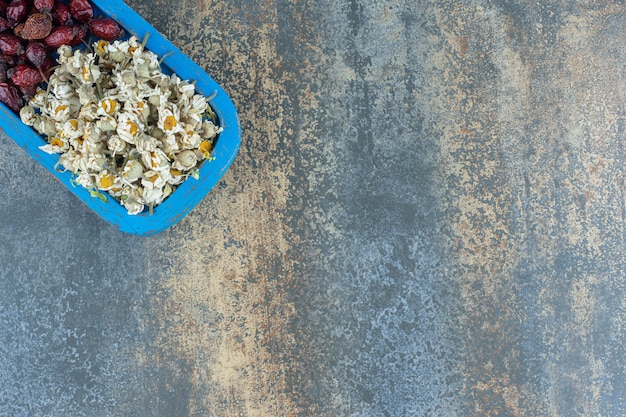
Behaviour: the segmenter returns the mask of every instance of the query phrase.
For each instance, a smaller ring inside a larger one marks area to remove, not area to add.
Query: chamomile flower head
[[[144,209],[144,205],[141,196],[141,190],[136,187],[126,186],[122,186],[120,193],[120,201],[121,205],[125,207],[130,215],[135,215],[141,213]]]
[[[78,117],[86,122],[92,122],[98,120],[98,105],[94,102],[88,102],[90,103],[83,104],[80,109],[78,113]]]
[[[169,175],[167,177],[167,183],[171,185],[178,185],[183,182],[186,178],[186,175],[183,174],[183,171],[171,167],[169,171]]]
[[[33,97],[29,100],[29,105],[36,109],[40,109],[40,108],[44,107],[47,101],[47,97],[46,90],[42,89],[41,87],[37,87],[37,89]]]
[[[108,191],[116,188],[120,189],[122,185],[120,178],[115,173],[105,169],[94,176],[94,180],[97,188],[102,191]]]
[[[66,121],[63,125],[61,132],[62,136],[66,137],[70,139],[75,139],[83,136],[84,130],[84,123],[82,119],[73,118]]]
[[[158,172],[168,170],[170,166],[170,162],[166,154],[160,149],[155,149],[157,150],[146,152],[141,152],[141,158],[144,165],[147,169],[156,171]]]
[[[40,149],[47,153],[52,154],[56,154],[65,152],[69,149],[69,145],[67,139],[59,136],[54,136],[49,138],[48,144],[40,147]]]
[[[108,57],[107,55],[108,53],[108,48],[110,44],[109,41],[103,40],[98,40],[98,41],[94,43],[93,48],[95,54],[100,57],[106,62]]]
[[[54,83],[51,88],[54,95],[59,99],[68,100],[76,95],[76,89],[70,84],[72,83],[65,81],[67,82],[62,82]]]
[[[78,94],[80,104],[84,106],[85,105],[95,104],[97,100],[96,95],[96,88],[91,84],[81,84],[76,90],[77,96]]]
[[[57,134],[57,130],[56,125],[53,119],[45,116],[40,115],[36,115],[34,120],[33,127],[36,131],[45,136],[49,137]]]
[[[141,181],[142,188],[145,190],[158,189],[162,189],[166,182],[160,171],[153,170],[149,170],[144,172]],[[148,205],[151,201],[149,200],[145,200]]]
[[[177,83],[179,98],[184,98],[188,100],[192,99],[195,94],[195,86],[185,81],[183,81],[179,79],[180,81]]]
[[[60,165],[64,167],[64,169],[71,172],[76,173],[80,170],[82,163],[82,154],[74,149],[70,149],[63,153],[60,158]]]
[[[100,172],[106,169],[108,165],[107,157],[103,154],[95,153],[90,153],[87,157],[87,170],[95,174]]]
[[[180,121],[180,112],[177,106],[170,105],[163,105],[158,108],[158,121],[157,125],[166,135],[171,134],[175,134],[183,131],[183,127]]]
[[[108,97],[104,98],[98,102],[98,106],[97,115],[101,116],[110,117],[114,117],[120,110],[120,105],[116,97]]]
[[[181,147],[178,136],[173,134],[165,134],[160,138],[162,148],[167,154],[171,154],[179,151]]]
[[[27,105],[21,108],[19,113],[21,121],[25,124],[29,126],[33,126],[35,122],[36,118],[36,113],[34,107]]]
[[[147,123],[151,113],[150,105],[146,99],[138,98],[133,99],[125,101],[123,110],[136,116],[140,120],[145,123]]]
[[[124,182],[130,185],[138,180],[143,177],[143,175],[145,168],[141,161],[135,159],[131,159],[126,162],[123,168],[121,176]]]
[[[160,142],[154,137],[144,133],[142,133],[137,139],[135,144],[137,151],[141,154],[143,154],[157,151],[159,148]]]
[[[206,139],[210,139],[215,138],[218,134],[222,132],[223,128],[221,127],[216,126],[213,122],[209,120],[205,120],[204,122],[203,120],[202,127],[200,133],[201,136]]]
[[[195,130],[192,125],[186,123],[184,130],[181,135],[180,140],[180,147],[183,149],[197,149],[202,141],[203,140],[198,131]]]
[[[117,120],[115,117],[109,116],[102,116],[96,120],[96,126],[103,132],[115,132],[117,129]]]
[[[77,175],[74,180],[76,183],[84,187],[85,188],[90,189],[94,187],[95,183],[93,176],[89,172],[85,171],[79,171]]]
[[[114,155],[122,155],[128,146],[127,142],[123,141],[118,135],[114,134],[109,137],[107,141],[107,147],[110,152]]]
[[[71,104],[68,100],[64,100],[55,98],[49,101],[50,111],[50,115],[52,119],[56,122],[63,122],[68,121],[70,117]]]
[[[143,124],[136,116],[131,113],[126,112],[122,112],[118,114],[117,133],[121,139],[131,144],[135,144],[137,140],[144,128]]]
[[[176,155],[174,162],[171,166],[175,169],[178,169],[184,171],[188,171],[195,167],[198,161],[196,153],[192,150],[185,150]]]
[[[164,198],[164,192],[163,187],[165,186],[165,182],[161,185],[152,187],[147,187],[143,188],[142,197],[143,203],[149,206],[155,206],[161,204]]]
[[[67,63],[74,55],[72,48],[68,45],[63,45],[59,47],[58,46],[57,51],[58,56],[57,60],[60,65],[63,65]]]

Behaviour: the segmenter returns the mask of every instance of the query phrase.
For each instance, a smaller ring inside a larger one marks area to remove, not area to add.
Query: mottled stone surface
[[[181,223],[156,236],[144,238],[122,234],[101,221],[3,134],[0,140],[0,416],[626,416],[626,290],[624,165],[626,53],[626,8],[621,1],[427,1],[385,0],[203,1],[128,0],[129,4],[205,69],[229,92],[239,111],[243,135],[240,154],[219,185]]]

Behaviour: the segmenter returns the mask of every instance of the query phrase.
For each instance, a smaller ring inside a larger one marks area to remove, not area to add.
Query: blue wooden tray
[[[0,102],[0,128],[32,157],[45,167],[82,201],[106,221],[125,232],[138,235],[150,235],[163,231],[179,221],[202,200],[221,178],[231,165],[240,147],[241,135],[239,120],[234,105],[224,90],[203,70],[121,0],[92,0],[96,16],[107,16],[113,18],[125,29],[127,36],[134,35],[143,40],[148,35],[146,47],[160,57],[166,56],[162,63],[164,72],[173,72],[183,79],[195,80],[198,92],[208,97],[216,95],[209,103],[219,119],[219,124],[223,129],[219,136],[214,151],[215,161],[204,161],[199,170],[199,179],[188,178],[150,214],[146,212],[135,215],[129,215],[124,207],[108,195],[106,202],[90,195],[89,190],[71,183],[72,174],[68,172],[63,173],[57,172],[54,168],[59,159],[59,155],[49,155],[38,148],[47,142],[32,128],[23,124],[18,116]]]

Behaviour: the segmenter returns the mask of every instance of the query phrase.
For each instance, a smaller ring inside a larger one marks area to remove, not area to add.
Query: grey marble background
[[[127,0],[130,5],[212,75],[230,93],[241,117],[243,137],[240,154],[219,185],[181,223],[154,237],[136,237],[116,231],[88,209],[5,135],[0,136],[0,416],[605,416],[626,416],[625,163],[626,9],[622,1],[429,1],[383,0],[205,1]]]

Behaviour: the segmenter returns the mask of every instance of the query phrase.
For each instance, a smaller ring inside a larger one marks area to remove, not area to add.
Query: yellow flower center
[[[100,179],[99,184],[100,188],[108,188],[112,186],[114,182],[113,176],[108,174],[107,175],[103,175]]]
[[[63,147],[63,143],[61,139],[57,137],[56,137],[52,139],[50,143],[52,146]]]
[[[71,119],[70,122],[70,124],[74,130],[77,130],[79,125],[78,120],[75,119]]]
[[[170,174],[175,177],[182,175],[182,172],[176,169],[172,168],[170,168]]]
[[[164,130],[172,130],[177,124],[177,122],[174,116],[170,115],[164,119],[164,124],[163,122],[164,128]]]
[[[208,159],[210,156],[210,152],[212,148],[212,144],[210,141],[206,140],[205,140],[200,143],[199,148],[200,152]]]
[[[107,114],[111,114],[115,111],[117,104],[118,103],[114,100],[110,99],[105,99],[104,101],[103,99],[101,106],[103,109]]]
[[[109,44],[107,41],[101,40],[99,42],[98,40],[97,47],[98,51],[104,54],[106,51],[105,47]]]
[[[157,167],[158,165],[157,160],[157,156],[155,152],[150,152],[151,159],[151,163],[152,167]]]
[[[136,135],[138,131],[138,127],[137,124],[132,121],[127,121],[127,125],[129,130],[129,133],[134,136]]]
[[[84,81],[92,81],[91,72],[90,68],[86,67],[88,66],[83,66],[82,71],[82,77]]]
[[[61,112],[67,109],[68,106],[64,104],[60,105],[56,108],[56,111],[55,111],[57,115]]]

